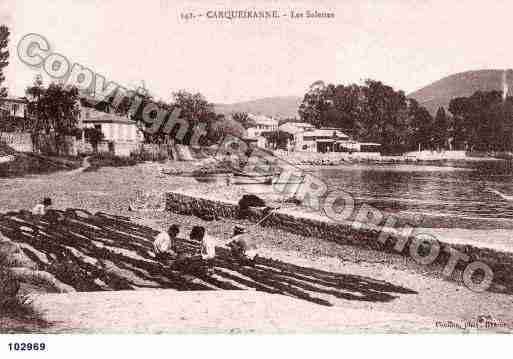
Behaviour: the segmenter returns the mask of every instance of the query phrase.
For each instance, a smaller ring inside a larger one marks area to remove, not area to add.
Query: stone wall
[[[466,151],[448,150],[437,151],[425,150],[420,151],[414,151],[405,153],[403,157],[411,158],[415,158],[421,160],[447,160],[466,159],[467,155]]]
[[[31,137],[29,133],[19,132],[0,132],[0,141],[4,143],[15,150],[21,152],[33,152],[33,145]]]
[[[275,227],[293,233],[310,237],[316,237],[335,242],[339,244],[355,246],[363,248],[410,256],[410,247],[413,238],[406,239],[403,249],[400,253],[394,248],[399,238],[393,234],[389,234],[386,241],[382,242],[378,240],[381,232],[377,229],[373,229],[362,225],[358,229],[349,224],[341,224],[321,215],[311,215],[306,213],[292,212],[287,213],[283,210],[278,210],[260,225]],[[513,252],[500,251],[494,249],[466,244],[439,241],[441,248],[440,253],[433,265],[446,265],[450,258],[450,253],[445,249],[452,248],[470,257],[468,262],[459,261],[456,270],[464,270],[467,264],[474,261],[481,261],[487,264],[494,273],[494,282],[500,284],[513,292]],[[221,218],[238,218],[240,213],[236,202],[220,200],[212,198],[193,196],[187,193],[171,192],[166,194],[166,210],[185,215],[193,215],[201,217],[206,215]],[[255,222],[261,219],[263,215],[263,208],[251,208],[248,219]],[[422,247],[418,250],[422,254]]]
[[[117,141],[115,142],[114,143],[114,153],[116,156],[125,157],[129,157],[131,153],[137,152],[141,150],[142,143],[134,141]]]

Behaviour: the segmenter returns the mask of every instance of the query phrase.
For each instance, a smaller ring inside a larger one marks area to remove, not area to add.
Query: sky
[[[272,0],[255,2],[226,0],[205,1],[161,0],[130,1],[106,0],[101,1],[87,0],[48,1],[0,0],[0,23],[9,25],[11,32],[10,46],[11,58],[6,74],[10,95],[22,95],[38,71],[22,63],[16,56],[16,44],[27,33],[40,33],[50,42],[51,50],[66,56],[72,62],[86,66],[110,80],[129,87],[137,87],[144,83],[156,97],[166,100],[171,99],[171,93],[180,89],[202,93],[212,103],[229,103],[273,96],[302,96],[313,82],[320,80],[330,83],[348,84],[372,78],[409,93],[448,75],[469,70],[511,68],[513,63],[513,43],[509,37],[513,1],[416,1],[412,0],[276,1]],[[225,10],[276,9],[281,13],[313,11],[334,13],[334,18],[224,20],[204,19],[182,20],[180,13]]]

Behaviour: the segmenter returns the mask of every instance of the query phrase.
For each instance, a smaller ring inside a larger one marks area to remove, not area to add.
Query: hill
[[[298,108],[303,98],[296,96],[280,96],[278,97],[271,97],[258,99],[250,101],[227,104],[215,104],[215,112],[227,115],[236,112],[247,112],[255,114],[259,114],[276,117],[285,118],[298,117]]]
[[[408,97],[415,99],[434,115],[439,107],[443,106],[447,109],[449,103],[452,98],[472,95],[475,92],[479,90],[484,91],[498,90],[502,91],[504,74],[509,88],[513,88],[513,70],[480,70],[475,71],[470,71],[454,74],[441,79],[408,95]]]
[[[427,108],[430,113],[435,114],[438,108],[442,106],[447,108],[451,99],[456,97],[469,96],[478,90],[483,91],[497,90],[502,91],[503,87],[503,78],[505,77],[508,88],[513,88],[513,70],[506,70],[493,69],[491,70],[479,70],[462,72],[445,77],[422,88],[409,94],[408,97],[415,99],[422,105]],[[284,118],[298,117],[297,111],[303,97],[295,96],[279,96],[258,99],[250,101],[240,102],[229,104],[215,104],[215,112],[227,115],[236,112],[246,112]],[[511,89],[508,94],[512,95]]]

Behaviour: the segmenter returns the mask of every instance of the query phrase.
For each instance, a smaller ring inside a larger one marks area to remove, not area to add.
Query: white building
[[[264,132],[278,131],[278,121],[270,117],[265,116],[261,115],[248,114],[248,118],[253,121],[255,125],[247,129],[247,136],[248,140],[252,141],[256,141],[257,145],[258,146],[263,148],[267,147],[267,141],[262,135],[263,131]]]
[[[127,156],[143,142],[144,138],[142,131],[137,127],[136,123],[127,117],[103,112],[87,107],[82,107],[79,122],[79,128],[95,128],[101,130],[104,136],[103,144],[108,144],[108,150],[113,152],[119,156]]]
[[[135,124],[135,122],[126,117],[99,111],[92,108],[82,107],[81,110],[80,121],[83,128],[96,128],[102,131],[105,141],[114,142],[140,142],[144,139],[142,133]]]
[[[344,148],[350,147],[353,145],[349,136],[337,129],[333,128],[324,128],[320,129],[313,129],[298,133],[295,137],[295,148],[300,151],[315,152],[342,152]]]
[[[12,118],[17,118],[19,119],[28,117],[28,100],[25,98],[0,98],[0,111],[3,111],[8,116]]]
[[[280,126],[280,130],[287,132],[293,135],[293,140],[289,143],[288,150],[302,152],[318,152],[322,153],[333,152],[377,152],[380,148],[380,144],[374,143],[364,143],[354,140],[349,136],[336,128],[327,128],[315,129],[312,125],[305,123],[294,123],[290,122]]]
[[[288,122],[279,126],[279,130],[290,134],[294,137],[288,142],[287,149],[290,151],[301,151],[302,146],[298,143],[302,142],[302,132],[314,130],[314,126],[308,123],[302,122]]]
[[[308,123],[302,122],[288,122],[279,126],[279,130],[286,132],[287,132],[293,135],[302,132],[315,129],[314,128],[314,126]]]

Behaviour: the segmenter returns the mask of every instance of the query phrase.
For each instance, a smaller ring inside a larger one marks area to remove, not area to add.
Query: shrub
[[[87,141],[91,144],[93,148],[95,153],[99,152],[98,151],[98,145],[104,138],[105,137],[101,129],[95,128],[85,128],[84,131],[84,136]]]
[[[84,171],[89,172],[95,171],[102,167],[125,167],[137,165],[140,161],[137,160],[131,157],[122,157],[114,155],[110,153],[102,153],[91,156],[89,159],[91,166]]]
[[[66,156],[54,157],[30,153],[21,154],[8,149],[10,148],[0,143],[0,152],[14,156],[14,160],[9,162],[0,163],[0,177],[21,177],[28,174],[38,174],[49,173],[64,170],[72,169],[80,167],[80,158],[73,156]]]
[[[20,156],[16,156],[14,160],[9,162],[4,163],[0,163],[0,177],[20,177],[29,174],[49,173],[65,169],[57,164],[52,163],[35,158],[31,157]]]
[[[3,317],[18,319],[30,319],[40,325],[44,325],[45,324],[40,315],[33,307],[30,301],[26,297],[20,296],[18,294],[20,288],[20,284],[5,267],[0,263],[0,315]]]
[[[148,152],[143,149],[139,150],[141,151],[134,152],[130,154],[130,158],[134,160],[139,162],[152,161],[157,161],[159,162],[167,160],[170,156],[166,153],[159,151],[155,153]]]

